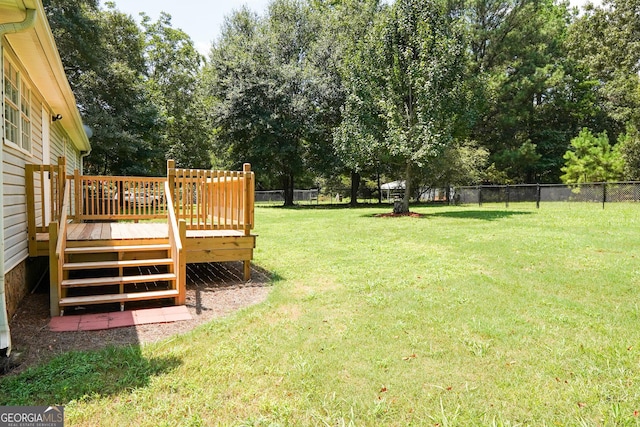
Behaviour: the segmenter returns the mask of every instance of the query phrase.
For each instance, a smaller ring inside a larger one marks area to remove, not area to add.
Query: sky
[[[154,21],[158,19],[161,11],[169,13],[172,17],[172,26],[183,30],[190,36],[198,50],[203,54],[207,54],[212,42],[218,38],[224,17],[229,15],[235,10],[239,9],[244,5],[259,14],[264,14],[266,10],[270,0],[139,0],[114,0],[117,9],[138,19],[140,12],[145,12]],[[570,0],[572,6],[580,6],[589,0]],[[597,5],[601,0],[591,0]]]
[[[140,12],[145,12],[153,21],[157,20],[162,11],[169,13],[172,17],[172,27],[181,29],[190,36],[198,50],[204,54],[208,53],[212,41],[218,38],[225,17],[245,5],[259,14],[263,14],[266,10],[270,0],[136,0],[114,0],[117,9],[132,16],[137,19]],[[104,0],[100,2],[104,6]]]

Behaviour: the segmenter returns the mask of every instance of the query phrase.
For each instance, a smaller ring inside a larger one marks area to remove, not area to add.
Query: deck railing
[[[87,220],[126,220],[157,219],[166,218],[166,202],[165,187],[166,177],[141,177],[91,176],[80,175],[77,170],[73,176],[74,190],[74,217],[76,221]]]
[[[63,296],[61,286],[63,279],[63,266],[65,258],[64,253],[65,253],[67,238],[68,212],[70,208],[70,184],[64,186],[63,195],[63,201],[61,206],[60,217],[58,221],[52,221],[49,225],[48,229],[49,235],[49,257],[50,279],[50,290],[51,294],[50,303],[51,316],[59,316],[60,310],[58,303],[59,298]]]
[[[58,165],[45,165],[27,164],[25,180],[27,200],[29,252],[30,256],[36,256],[37,252],[37,233],[49,233],[48,226],[50,222],[60,220],[66,175],[65,168],[66,168],[65,159],[61,157]]]
[[[173,201],[169,187],[169,183],[165,181],[165,193],[167,197],[167,219],[169,231],[169,243],[171,247],[171,256],[173,260],[172,268],[173,272],[176,276],[176,287],[179,291],[179,295],[176,302],[179,306],[185,304],[186,298],[186,254],[184,249],[184,245],[186,241],[186,224],[184,220],[178,221],[175,213]]]
[[[178,219],[184,219],[188,229],[213,230],[242,230],[247,236],[253,227],[254,219],[254,176],[249,164],[245,164],[242,171],[220,171],[183,169],[175,168],[174,162],[168,161],[168,168],[169,186],[173,189],[175,210]]]
[[[59,158],[59,165],[27,165],[26,176],[28,221],[30,254],[36,257],[37,233],[49,233],[49,222],[60,221],[65,182],[70,190],[68,219],[76,221],[104,221],[162,219],[167,218],[167,203],[170,190],[177,221],[184,220],[188,229],[211,230],[238,230],[249,236],[254,224],[254,194],[255,180],[249,164],[245,164],[242,171],[218,171],[175,168],[175,162],[168,161],[168,177],[144,177],[88,176],[82,175],[76,170],[73,175],[66,175],[64,158]]]

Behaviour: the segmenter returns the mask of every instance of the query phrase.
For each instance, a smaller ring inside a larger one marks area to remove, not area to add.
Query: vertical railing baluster
[[[209,178],[207,180],[207,189],[209,200],[209,205],[208,220],[209,224],[208,228],[213,230],[214,224],[214,211],[215,203],[213,190],[214,180],[214,172],[209,170],[208,174]]]
[[[239,225],[239,213],[241,198],[238,192],[239,182],[239,174],[237,171],[233,171],[232,188],[231,190],[235,201],[234,208],[232,215],[232,222],[234,230],[238,229]]]
[[[220,227],[221,207],[221,199],[220,182],[221,178],[220,175],[220,171],[216,170],[215,173],[214,186],[213,190],[215,194],[215,212],[214,229],[218,229]]]

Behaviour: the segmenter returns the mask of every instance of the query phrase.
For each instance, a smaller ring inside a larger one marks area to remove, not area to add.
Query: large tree
[[[563,161],[562,157],[571,139],[584,124],[598,113],[594,109],[593,84],[584,71],[575,61],[567,57],[564,41],[571,13],[566,4],[547,0],[453,0],[449,2],[451,14],[464,19],[469,40],[476,100],[476,118],[471,137],[490,151],[490,161],[510,182],[554,182],[558,179]]]
[[[161,117],[151,98],[145,79],[144,38],[135,21],[130,17],[116,10],[113,4],[107,4],[107,10],[100,10],[96,2],[76,0],[70,3],[50,0],[45,5],[68,77],[77,99],[84,121],[93,131],[91,155],[84,161],[88,173],[145,175],[160,174],[164,167],[164,157],[160,144]]]
[[[371,100],[363,101],[362,97],[367,95],[362,90],[362,63],[367,51],[371,47],[366,43],[367,35],[380,11],[379,0],[343,0],[338,2],[324,1],[316,1],[316,10],[321,14],[323,23],[321,36],[316,44],[316,51],[326,49],[326,65],[320,63],[316,68],[321,70],[325,76],[330,76],[333,89],[330,93],[334,93],[332,109],[334,121],[325,121],[332,136],[333,167],[325,168],[325,173],[341,174],[348,173],[351,179],[351,190],[350,205],[357,206],[357,198],[362,173],[378,172],[383,157],[381,148],[382,134],[373,135],[365,133],[375,128],[373,121],[379,121],[370,114],[377,114]],[[357,124],[359,120],[369,121],[368,126]]]
[[[609,118],[609,122],[597,123],[594,127],[607,130],[613,137],[623,132],[628,123],[640,127],[640,3],[635,0],[604,0],[601,6],[587,8],[571,27],[567,43],[574,59],[587,69],[590,77],[596,82],[597,102]]]
[[[312,146],[323,132],[318,130],[317,122],[322,104],[321,92],[318,88],[318,77],[310,64],[308,57],[318,29],[307,5],[299,1],[277,0],[270,4],[267,16],[260,18],[245,8],[235,12],[225,22],[220,40],[213,46],[207,71],[209,92],[213,99],[213,120],[216,127],[215,134],[216,154],[231,164],[251,162],[263,181],[277,182],[284,191],[285,205],[293,205],[294,181],[305,173]]]
[[[356,136],[367,136],[360,143],[378,142],[378,134],[382,134],[382,145],[392,160],[401,166],[405,180],[405,194],[400,212],[408,212],[412,181],[417,171],[436,159],[454,140],[454,134],[461,112],[465,111],[464,73],[465,69],[465,48],[457,22],[447,19],[441,6],[434,1],[410,0],[399,0],[390,8],[385,10],[381,19],[367,38],[367,54],[362,57],[363,66],[355,72],[360,74],[350,79],[356,83],[344,112],[344,131]],[[357,107],[358,102],[363,102],[364,114]],[[365,147],[365,156],[375,154]],[[363,156],[357,153],[354,159]],[[342,140],[354,139],[348,136]],[[358,146],[351,144],[352,149]]]
[[[624,161],[624,178],[628,180],[640,181],[640,132],[634,124],[630,123],[628,125],[625,133],[620,135],[618,139],[618,145]]]
[[[206,110],[198,81],[204,59],[196,50],[192,41],[184,31],[172,27],[170,15],[162,12],[158,21],[152,23],[148,16],[143,15],[142,25],[144,29],[145,42],[144,53],[146,66],[147,84],[153,96],[154,102],[159,108],[164,120],[162,145],[164,149],[166,158],[174,159],[179,167],[209,168],[211,164],[210,149],[210,133],[207,121]]]

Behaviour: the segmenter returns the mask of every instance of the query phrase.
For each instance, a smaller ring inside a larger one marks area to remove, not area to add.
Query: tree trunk
[[[284,206],[294,206],[294,177],[291,172],[283,177],[284,197]]]
[[[357,200],[358,193],[360,184],[360,174],[353,170],[351,172],[351,193],[350,206],[352,207],[356,207],[358,203]]]
[[[396,213],[409,213],[409,203],[411,192],[411,184],[412,174],[411,165],[408,163],[406,167],[405,174],[405,188],[404,195],[400,209],[400,212],[393,212]]]
[[[381,172],[377,171],[377,179],[378,197],[378,204],[382,204],[382,197],[381,180],[380,173]]]

